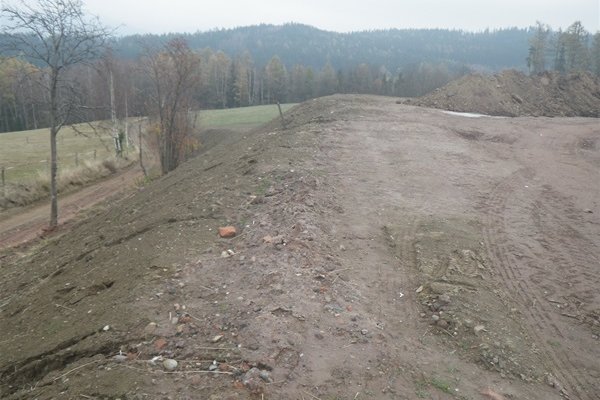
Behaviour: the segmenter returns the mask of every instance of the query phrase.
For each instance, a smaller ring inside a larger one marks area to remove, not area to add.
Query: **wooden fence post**
[[[282,111],[281,106],[279,101],[277,101],[277,104],[281,120],[283,128],[285,129],[286,128],[286,124]]]

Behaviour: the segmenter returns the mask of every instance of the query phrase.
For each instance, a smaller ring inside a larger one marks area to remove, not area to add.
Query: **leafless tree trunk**
[[[193,93],[199,81],[200,73],[200,60],[198,55],[189,49],[184,40],[176,39],[166,44],[161,51],[147,51],[144,62],[147,67],[153,86],[153,91],[149,105],[149,114],[158,120],[158,135],[159,153],[162,173],[166,174],[176,168],[185,157],[190,148],[194,146],[194,139],[191,135],[193,128],[193,123],[188,112],[191,107]]]
[[[51,162],[50,167],[51,196],[50,229],[54,229],[58,224],[57,182],[57,136],[63,126],[74,121],[81,106],[74,83],[62,78],[69,68],[94,58],[101,53],[109,34],[106,28],[102,27],[97,19],[86,18],[81,0],[47,0],[25,1],[21,0],[17,5],[4,5],[1,13],[6,22],[2,31],[7,39],[10,50],[35,60],[46,67],[49,79],[43,90],[48,94],[49,104]]]

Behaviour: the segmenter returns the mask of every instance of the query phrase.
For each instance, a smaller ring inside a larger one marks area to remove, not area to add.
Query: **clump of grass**
[[[104,160],[83,161],[79,166],[71,166],[59,170],[57,178],[57,188],[59,193],[65,193],[94,182],[107,176],[114,174],[119,170],[135,162],[135,159],[130,158],[118,158],[112,157]],[[4,193],[0,190],[0,208],[5,209],[24,206],[31,204],[37,201],[48,197],[50,192],[50,179],[48,171],[38,171],[37,176],[31,179],[22,181],[17,183],[9,183],[4,189]]]

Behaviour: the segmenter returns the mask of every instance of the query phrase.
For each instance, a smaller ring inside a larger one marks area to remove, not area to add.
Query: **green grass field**
[[[212,110],[200,111],[199,116],[199,124],[202,129],[208,128],[237,129],[251,129],[259,126],[279,116],[277,105],[264,105],[258,106],[220,110]],[[281,106],[283,113],[296,104],[282,104]]]
[[[6,183],[22,183],[29,180],[34,179],[48,170],[48,161],[50,152],[49,133],[48,129],[33,130],[0,134],[0,166],[5,168]],[[68,126],[62,129],[58,136],[59,169],[75,168],[76,162],[90,161],[94,159],[94,151],[97,160],[103,160],[114,154],[110,134],[106,131],[101,134],[94,134],[89,126],[82,125],[79,129],[85,132],[87,136],[80,135]],[[278,116],[278,110],[276,104],[223,110],[213,110],[199,111],[199,129],[213,128],[224,129],[251,129],[269,121]],[[292,108],[293,104],[283,104],[282,111]],[[138,118],[131,118],[131,124],[135,124]],[[131,126],[130,131],[136,133],[137,129]]]

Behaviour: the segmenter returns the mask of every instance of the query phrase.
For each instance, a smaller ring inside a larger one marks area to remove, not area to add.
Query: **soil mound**
[[[460,112],[470,112],[500,116],[567,116],[600,117],[600,80],[587,73],[574,73],[566,75],[550,72],[533,76],[529,76],[514,70],[508,70],[492,76],[477,74],[472,74],[452,82],[420,98],[403,101],[408,104]]]

